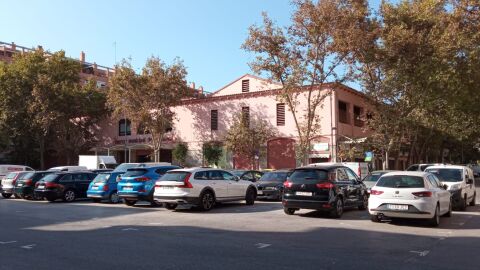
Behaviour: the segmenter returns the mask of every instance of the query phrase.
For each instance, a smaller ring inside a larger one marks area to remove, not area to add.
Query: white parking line
[[[411,253],[415,253],[422,257],[424,257],[428,255],[430,251],[429,250],[425,250],[423,251],[410,251]]]
[[[138,229],[134,228],[126,228],[122,229],[122,231],[138,231]]]
[[[8,241],[4,242],[0,241],[1,246],[2,245],[7,244],[15,243],[18,241]]]
[[[260,249],[261,249],[271,246],[271,244],[259,243],[255,244],[256,247]]]
[[[147,223],[150,225],[164,225],[164,223]]]
[[[29,245],[21,246],[21,248],[26,249],[33,249],[34,246],[35,248],[36,244],[31,244]]]

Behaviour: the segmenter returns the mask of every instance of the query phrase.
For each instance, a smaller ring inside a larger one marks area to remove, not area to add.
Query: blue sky
[[[251,73],[248,63],[254,56],[239,49],[247,36],[249,26],[261,22],[261,12],[265,11],[280,24],[288,24],[292,8],[289,0],[156,0],[101,0],[66,1],[62,0],[0,0],[1,13],[0,20],[0,41],[11,42],[28,47],[40,45],[49,51],[65,50],[68,56],[78,58],[81,50],[85,51],[87,61],[107,66],[113,66],[115,62],[115,41],[117,62],[124,58],[131,58],[134,67],[140,69],[148,57],[154,55],[169,63],[177,56],[183,59],[188,69],[188,81],[201,85],[208,91],[214,91],[245,73]],[[370,0],[372,7],[377,7],[380,0]]]

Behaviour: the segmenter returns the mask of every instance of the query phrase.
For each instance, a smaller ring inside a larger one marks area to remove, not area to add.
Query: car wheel
[[[13,194],[5,193],[1,193],[2,196],[7,199],[11,197],[12,195]]]
[[[121,198],[119,196],[117,191],[112,192],[109,196],[109,202],[113,204],[116,204],[120,202],[121,200]]]
[[[206,191],[202,193],[200,197],[200,202],[199,209],[203,211],[209,211],[213,207],[215,203],[215,199],[213,193],[210,191]]]
[[[471,206],[475,206],[476,204],[476,192],[475,192],[473,197],[469,205]]]
[[[100,203],[101,201],[101,199],[95,198],[93,200],[94,203]]]
[[[368,207],[368,196],[366,195],[364,195],[362,200],[362,204],[358,206],[358,209],[362,211],[367,209]]]
[[[135,205],[137,201],[136,200],[132,200],[124,199],[124,204],[128,206],[133,206]]]
[[[444,217],[451,217],[452,213],[452,202],[450,201],[449,205],[449,209],[447,213],[444,214]]]
[[[429,221],[429,225],[432,227],[438,227],[440,223],[439,207],[437,204],[434,215]]]
[[[256,195],[256,193],[254,189],[252,188],[248,188],[245,199],[246,203],[246,205],[253,205],[255,201]]]
[[[341,218],[341,217],[343,214],[344,207],[342,199],[337,197],[337,198],[335,202],[335,207],[333,211],[331,212],[331,216],[335,218]]]
[[[75,192],[72,190],[68,190],[64,192],[63,200],[66,202],[73,202],[75,200],[76,196]]]
[[[178,205],[176,204],[170,203],[166,203],[165,206],[166,209],[170,210],[174,210],[176,209]]]
[[[21,199],[21,196],[17,194],[14,194],[14,198],[17,199]]]
[[[35,194],[33,194],[32,197],[33,200],[43,200],[43,197]]]
[[[297,209],[291,208],[284,208],[284,213],[288,215],[294,215],[294,214],[296,210]]]
[[[462,200],[460,205],[460,209],[461,211],[465,211],[466,209],[468,204],[467,199],[467,195],[465,194],[463,199]]]
[[[371,221],[377,223],[381,222],[381,218],[377,215],[370,215],[370,217]]]

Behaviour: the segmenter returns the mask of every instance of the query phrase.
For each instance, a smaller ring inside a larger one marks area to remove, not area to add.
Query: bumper
[[[369,202],[369,215],[383,215],[387,217],[400,218],[424,219],[433,218],[435,210],[435,205],[437,205],[432,202],[426,201],[420,201],[416,200],[414,201],[406,200],[405,202],[382,200],[374,200],[370,199]],[[408,205],[408,210],[401,210],[391,209],[387,206],[390,204],[401,205]]]
[[[456,208],[461,206],[463,202],[462,190],[460,189],[458,190],[450,191],[452,203],[452,207]]]
[[[308,209],[317,210],[329,211],[333,209],[333,205],[328,201],[298,200],[286,199],[282,199],[282,203],[285,208]]]
[[[101,191],[102,192],[88,191],[87,192],[87,198],[94,198],[107,199],[109,195],[105,192]]]
[[[33,195],[34,191],[34,188],[32,187],[23,187],[19,188],[15,188],[15,194],[16,194],[20,196],[28,196]]]
[[[257,198],[260,199],[276,199],[280,198],[281,200],[282,195],[280,191],[281,190],[258,190],[257,194]]]
[[[6,187],[2,187],[1,192],[4,193],[8,194],[12,194],[14,193],[14,189],[13,187],[9,188],[11,187],[4,188]]]
[[[55,191],[51,190],[35,190],[34,192],[35,196],[40,197],[53,199],[57,199],[61,197],[61,194],[59,194]]]
[[[161,203],[172,203],[186,205],[198,205],[200,201],[199,198],[195,197],[183,197],[165,196],[154,196],[154,200]]]
[[[119,197],[122,198],[130,199],[141,200],[148,200],[149,195],[148,194],[148,193],[130,192],[118,192]]]

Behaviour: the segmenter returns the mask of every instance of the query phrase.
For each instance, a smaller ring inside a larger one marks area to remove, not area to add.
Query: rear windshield
[[[408,167],[406,171],[417,171],[418,169],[418,165],[410,165],[412,166]]]
[[[286,180],[288,173],[286,172],[266,172],[259,180],[259,181],[278,182],[283,182]]]
[[[113,172],[125,172],[129,169],[131,168],[138,167],[139,164],[130,164],[126,163],[128,164],[122,164],[116,167]]]
[[[26,179],[32,179],[35,174],[34,172],[31,172],[27,173],[20,177],[22,178],[20,178],[21,180]]]
[[[140,168],[136,168],[134,169],[128,169],[127,172],[122,175],[122,177],[134,177],[143,175],[149,171],[146,169]]]
[[[111,174],[106,174],[103,173],[99,174],[95,177],[93,181],[96,182],[104,182],[108,181],[109,178]]]
[[[19,173],[8,173],[5,178],[6,179],[11,179],[15,178],[15,176]]]
[[[423,177],[416,176],[402,175],[396,175],[392,176],[382,176],[375,185],[379,187],[398,188],[423,188],[424,186],[424,181]]]
[[[40,180],[42,180],[46,182],[53,182],[57,180],[64,175],[58,174],[49,174],[47,175]]]
[[[324,170],[308,169],[298,169],[300,170],[295,170],[289,177],[290,181],[294,182],[313,181],[327,181],[328,179],[328,172]]]
[[[189,173],[190,172],[167,172],[167,173],[163,175],[160,179],[160,181],[172,181],[183,182]]]
[[[446,182],[459,182],[463,181],[462,174],[463,171],[460,169],[450,169],[444,168],[446,169],[427,169],[426,171],[436,175],[441,181]]]
[[[421,171],[425,171],[428,167],[434,166],[430,164],[427,165],[421,165],[420,168]]]

